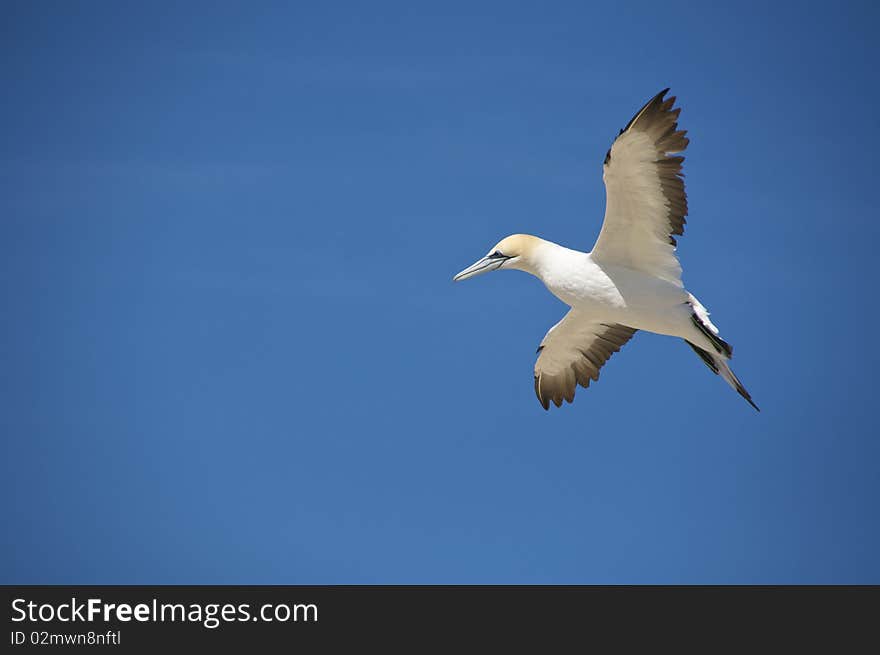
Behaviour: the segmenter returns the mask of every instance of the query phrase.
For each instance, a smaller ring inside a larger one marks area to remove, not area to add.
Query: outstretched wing
[[[564,400],[573,401],[577,384],[587,388],[591,380],[599,380],[599,371],[606,361],[632,337],[636,330],[622,325],[596,322],[573,309],[544,336],[538,351],[539,355],[534,369],[535,393],[546,411],[551,401],[559,408]]]
[[[676,129],[680,108],[673,109],[675,96],[664,100],[667,88],[648,102],[620,133],[605,156],[603,178],[606,188],[606,210],[602,228],[592,252],[595,260],[626,266],[661,278],[681,286],[681,266],[675,254],[676,241],[672,235],[682,235],[688,209],[682,173],[683,156],[677,156],[687,148],[686,131]]]

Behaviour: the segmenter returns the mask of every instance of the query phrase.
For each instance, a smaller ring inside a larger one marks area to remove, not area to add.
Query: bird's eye
[[[500,251],[496,250],[490,256],[490,258],[498,259],[499,258],[504,258],[505,256]]]

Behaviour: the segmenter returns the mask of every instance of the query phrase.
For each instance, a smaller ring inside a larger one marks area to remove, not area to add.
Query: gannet
[[[728,365],[733,349],[720,336],[705,307],[683,285],[674,235],[682,235],[688,208],[682,173],[683,153],[689,143],[685,130],[678,130],[679,108],[673,108],[676,97],[665,98],[668,87],[649,100],[620,132],[605,156],[602,175],[606,190],[606,208],[603,225],[591,253],[574,250],[528,234],[515,234],[502,239],[482,258],[453,277],[455,282],[495,270],[512,269],[528,272],[541,280],[550,292],[571,308],[546,334],[539,347],[534,372],[534,389],[540,404],[548,411],[551,402],[560,407],[563,401],[573,402],[577,385],[588,387],[608,359],[641,330],[682,338],[714,373],[719,375],[759,412],[757,405]]]

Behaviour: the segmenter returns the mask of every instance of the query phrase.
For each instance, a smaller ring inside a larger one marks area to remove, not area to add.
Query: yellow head
[[[508,268],[534,272],[534,260],[536,250],[543,240],[531,235],[521,234],[516,234],[504,238],[491,249],[487,255],[459,273],[452,280],[459,281],[484,273],[503,268]]]

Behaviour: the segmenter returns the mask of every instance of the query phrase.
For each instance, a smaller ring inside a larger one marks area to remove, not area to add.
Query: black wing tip
[[[549,399],[545,399],[542,394],[540,388],[540,378],[537,374],[534,377],[534,382],[535,392],[540,404],[541,404],[545,411],[549,411]]]
[[[550,396],[545,397],[541,390],[540,378],[536,375],[534,378],[535,392],[536,396],[544,410],[549,412],[551,404],[556,406],[557,408],[561,407],[565,402],[569,403],[573,403],[575,395],[576,387],[571,392],[570,396],[563,395],[562,397]],[[581,385],[586,387],[587,385]]]
[[[633,116],[627,124],[621,131],[621,134],[627,131],[644,112],[653,105],[662,103],[666,94],[670,91],[670,87],[666,87],[645,103]],[[675,98],[674,96],[669,99],[674,102]]]
[[[670,87],[666,87],[654,96],[639,109],[631,118],[624,128],[620,129],[618,136],[619,137],[629,130],[642,114],[652,106],[659,105],[665,102],[670,104],[664,109],[667,111],[680,112],[680,108],[676,109],[672,109],[674,103],[676,99],[675,95],[664,101],[665,95],[670,91]],[[606,154],[603,164],[607,166],[610,162],[611,158],[611,149],[609,148]],[[687,146],[687,139],[684,139],[684,146]],[[685,131],[682,131],[681,137],[684,138]]]

